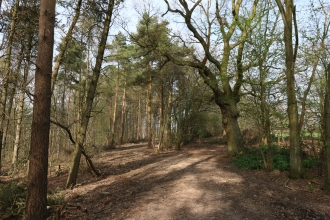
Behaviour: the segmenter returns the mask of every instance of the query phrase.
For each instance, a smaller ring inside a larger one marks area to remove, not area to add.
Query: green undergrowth
[[[26,198],[26,189],[23,185],[19,184],[15,181],[7,183],[0,183],[0,219],[24,219],[25,208]],[[60,193],[62,189],[56,189],[48,192],[47,201],[47,205],[49,206],[64,205],[65,203],[64,195]]]
[[[25,203],[26,192],[23,186],[19,185],[18,183],[13,181],[13,182],[2,184],[0,184],[0,219],[19,219],[23,218],[24,215]]]
[[[268,148],[267,146],[260,146],[258,147],[253,147],[244,152],[242,152],[234,159],[234,163],[238,168],[252,170],[260,170],[264,169],[264,161],[263,154],[266,159]],[[272,148],[272,154],[273,170],[285,171],[290,169],[290,153],[288,147],[279,147],[275,145]],[[318,159],[314,156],[310,156],[306,155],[303,159],[303,167],[308,168],[320,166]]]
[[[60,205],[65,205],[66,203],[64,196],[64,194],[60,192],[63,192],[63,189],[59,188],[56,188],[56,189],[48,191],[47,199],[47,203],[49,206]]]

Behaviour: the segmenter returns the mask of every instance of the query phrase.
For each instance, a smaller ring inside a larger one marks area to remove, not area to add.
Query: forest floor
[[[228,220],[247,219],[330,219],[330,194],[325,192],[320,189],[323,183],[322,179],[311,174],[310,179],[296,180],[287,179],[288,173],[276,171],[271,172],[242,170],[235,167],[227,154],[227,149],[225,145],[220,145],[209,141],[198,143],[193,143],[183,147],[181,151],[170,150],[157,154],[151,149],[147,149],[145,144],[124,145],[114,149],[98,154],[93,157],[95,164],[102,172],[101,177],[94,177],[85,169],[79,172],[78,185],[73,189],[63,190],[67,175],[49,177],[49,190],[55,190],[63,195],[67,203],[65,206],[55,207],[57,219],[112,219],[149,220],[224,219]],[[307,185],[312,182],[314,186],[312,191]]]

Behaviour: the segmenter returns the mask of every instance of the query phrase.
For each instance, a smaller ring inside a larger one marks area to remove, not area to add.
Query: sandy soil
[[[181,152],[167,151],[156,155],[153,150],[146,148],[144,144],[127,145],[96,155],[93,159],[96,165],[103,172],[101,177],[93,177],[89,172],[81,172],[78,180],[79,184],[74,189],[62,191],[68,203],[67,205],[60,207],[53,207],[56,213],[54,219],[114,219],[146,220],[225,219],[270,219],[330,219],[330,194],[320,190],[323,179],[313,178],[315,188],[312,192],[308,187],[308,183],[312,180],[289,180],[286,172],[281,173],[277,171],[269,173],[262,171],[247,171],[236,168],[226,154],[227,150],[225,145],[210,144],[206,142],[187,145]],[[58,177],[51,177],[49,181],[49,188],[53,189],[65,186],[66,174]]]

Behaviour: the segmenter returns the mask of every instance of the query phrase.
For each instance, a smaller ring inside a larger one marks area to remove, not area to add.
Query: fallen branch
[[[88,213],[87,208],[84,208],[80,205],[76,205],[69,203],[67,203],[67,208],[76,208],[85,212]]]
[[[314,183],[320,185],[321,185],[321,184],[315,181],[311,181],[309,182]]]
[[[287,185],[289,181],[289,178],[285,181],[284,186],[284,187],[292,190],[294,191],[296,190],[292,188]]]
[[[97,176],[100,176],[101,174],[101,172],[97,169],[95,167],[93,164],[93,163],[89,155],[88,156],[84,149],[85,148],[80,147],[82,152],[82,153],[86,159],[86,162],[87,164]],[[58,126],[63,129],[68,133],[70,141],[74,144],[76,144],[76,143],[73,137],[69,128],[65,126],[58,122],[51,120],[50,121],[50,122]]]

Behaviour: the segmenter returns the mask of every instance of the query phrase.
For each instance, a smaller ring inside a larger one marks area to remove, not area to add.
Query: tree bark
[[[81,155],[83,149],[86,136],[87,129],[90,117],[91,117],[91,112],[98,82],[99,77],[100,75],[103,58],[109,30],[111,21],[112,14],[114,7],[114,0],[109,0],[108,7],[106,13],[103,30],[101,35],[101,39],[99,44],[95,67],[94,68],[92,77],[89,86],[86,99],[86,104],[83,109],[81,122],[78,133],[77,142],[75,146],[75,151],[74,151],[69,173],[66,185],[66,188],[71,188],[75,186],[77,178],[80,161]]]
[[[126,107],[126,82],[125,80],[124,86],[123,97],[122,104],[121,121],[121,129],[120,140],[120,144],[123,144],[124,132],[125,127],[125,123]]]
[[[328,64],[326,68],[326,89],[324,101],[324,126],[325,124],[324,137],[325,143],[324,143],[325,163],[325,173],[324,186],[324,190],[329,191],[330,191],[330,64]]]
[[[159,117],[160,124],[159,131],[159,142],[158,149],[161,151],[163,151],[164,143],[164,136],[165,126],[165,122],[164,105],[165,107],[164,100],[164,85],[162,84],[159,86],[161,87],[160,96],[160,100]]]
[[[47,204],[47,183],[48,161],[49,136],[50,126],[51,91],[51,78],[54,40],[55,10],[56,0],[41,0],[39,23],[38,46],[38,55],[36,63],[35,84],[35,90],[31,135],[31,143],[29,157],[29,167],[27,183],[26,218],[28,220],[43,220],[47,218],[47,212],[46,208]]]
[[[281,13],[284,26],[285,57],[286,71],[285,71],[287,82],[287,99],[289,123],[289,127],[290,155],[290,178],[301,178],[303,174],[303,170],[301,157],[300,134],[298,115],[298,110],[296,94],[295,83],[295,65],[298,43],[298,36],[296,23],[295,18],[295,7],[293,4],[293,0],[285,0],[285,8],[280,0],[275,0]],[[292,38],[293,34],[293,22],[294,22],[296,42],[295,43],[295,49],[294,47]]]
[[[148,148],[152,148],[152,141],[151,124],[151,105],[152,99],[151,101],[152,95],[151,96],[152,90],[152,77],[150,77],[149,80],[148,84],[147,97],[147,101],[146,105],[147,111],[147,120],[146,124],[147,136],[148,145],[147,146]]]
[[[173,93],[172,91],[173,81],[171,78],[171,82],[169,88],[169,94],[167,102],[166,120],[166,140],[165,145],[167,148],[171,148],[172,146],[172,131],[171,127],[172,119],[172,99]]]
[[[140,141],[142,136],[141,133],[142,127],[142,123],[141,108],[141,94],[139,90],[138,99],[138,103],[137,118],[137,124],[136,139],[138,141]]]
[[[117,74],[116,78],[115,95],[114,99],[113,114],[112,122],[111,127],[110,140],[109,144],[108,142],[109,147],[113,147],[114,146],[115,132],[116,119],[117,113],[117,102],[118,98],[119,84],[119,62],[118,65]]]
[[[217,102],[217,103],[220,108],[222,115],[222,119],[223,129],[225,130],[226,134],[228,149],[228,154],[230,157],[235,156],[243,149],[244,143],[243,137],[240,130],[238,122],[239,113],[236,104],[232,103],[231,105],[223,105],[222,101],[221,103]]]

